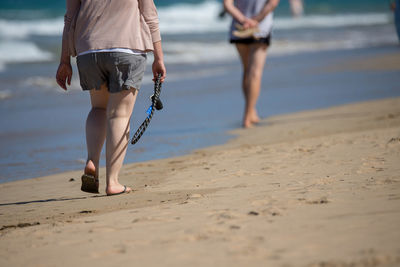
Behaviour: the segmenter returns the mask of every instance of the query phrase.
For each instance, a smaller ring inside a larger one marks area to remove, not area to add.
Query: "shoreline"
[[[158,266],[162,261],[165,266],[181,266],[189,264],[197,266],[284,266],[346,266],[352,264],[358,266],[394,266],[400,263],[400,209],[400,165],[400,98],[391,98],[269,117],[254,129],[231,131],[236,136],[225,144],[197,150],[188,155],[125,165],[121,173],[121,182],[134,186],[134,193],[113,197],[95,196],[80,191],[80,170],[45,177],[0,184],[0,265],[25,266],[44,266],[82,264],[104,266],[130,263],[133,259],[141,266]],[[104,169],[100,176],[100,192],[104,191]]]
[[[275,56],[271,54],[265,69],[263,87],[259,103],[260,117],[267,118],[271,116],[356,102],[400,96],[400,92],[396,85],[400,82],[399,69],[400,55],[397,45],[357,49],[308,53],[286,56]],[[85,161],[84,120],[89,108],[87,95],[75,89],[66,94],[55,91],[52,79],[39,76],[51,74],[56,66],[48,65],[35,68],[34,75],[26,80],[34,82],[27,92],[14,92],[22,96],[3,100],[0,111],[9,115],[2,117],[0,122],[5,126],[1,134],[1,182],[45,175],[62,171],[79,169]],[[239,87],[241,70],[238,60],[228,64],[223,63],[176,66],[170,68],[170,80],[163,88],[162,98],[165,104],[165,109],[154,117],[151,128],[144,137],[144,141],[130,148],[132,153],[127,153],[126,162],[142,162],[150,159],[167,157],[186,154],[195,149],[222,143],[229,139],[227,132],[240,126],[241,110],[243,101]],[[132,128],[142,123],[152,89],[148,83],[143,89],[135,106]],[[13,66],[11,78],[22,70],[28,72],[33,67],[25,66],[20,67]],[[11,80],[5,83],[10,87]],[[103,155],[101,165],[105,164]],[[78,86],[77,79],[74,84]]]

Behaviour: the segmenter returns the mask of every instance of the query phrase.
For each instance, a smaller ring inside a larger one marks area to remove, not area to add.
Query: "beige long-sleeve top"
[[[67,9],[64,19],[64,32],[68,29],[75,14],[77,13],[75,32],[75,41],[76,51],[78,54],[89,50],[115,48],[126,48],[144,51],[153,51],[153,43],[160,41],[161,39],[158,23],[158,15],[153,0],[66,0]]]

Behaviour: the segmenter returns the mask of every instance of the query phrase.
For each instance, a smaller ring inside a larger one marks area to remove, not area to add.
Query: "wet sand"
[[[238,136],[226,144],[196,151],[190,155],[123,166],[121,178],[122,183],[135,187],[136,191],[125,195],[108,197],[80,192],[79,171],[8,183],[0,184],[0,266],[115,266],[123,264],[134,266],[400,266],[400,97],[354,104],[324,109],[270,117],[254,129],[233,131]]]
[[[38,177],[80,169],[85,162],[86,150],[84,131],[86,115],[89,111],[89,99],[87,93],[81,92],[76,74],[74,77],[72,89],[66,93],[55,85],[54,74],[58,64],[43,63],[10,65],[5,73],[0,73],[0,90],[9,88],[13,96],[3,100],[0,105],[0,126],[0,183]],[[272,48],[264,72],[263,85],[258,107],[260,116],[264,118],[276,115],[323,108],[357,102],[400,96],[399,83],[400,51],[397,44],[393,45],[346,50],[324,51],[291,55],[275,55]],[[149,129],[138,144],[129,147],[125,163],[132,163],[183,155],[197,149],[225,143],[230,137],[226,132],[240,127],[243,107],[244,103],[240,87],[241,81],[241,66],[238,58],[232,58],[232,62],[215,62],[204,64],[168,64],[168,78],[163,87],[161,96],[165,109],[156,113]],[[131,122],[131,128],[136,130],[145,118],[153,88],[148,75],[138,97]],[[26,79],[20,80],[20,72],[26,73]],[[103,153],[100,165],[105,165]],[[151,73],[149,68],[146,75]],[[30,81],[29,85],[23,81]]]

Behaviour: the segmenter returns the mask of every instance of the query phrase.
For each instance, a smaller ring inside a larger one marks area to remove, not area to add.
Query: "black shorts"
[[[251,44],[258,43],[265,44],[268,46],[270,46],[271,40],[271,35],[266,36],[268,37],[262,38],[257,38],[251,37],[249,38],[233,39],[230,40],[230,43],[239,44]]]

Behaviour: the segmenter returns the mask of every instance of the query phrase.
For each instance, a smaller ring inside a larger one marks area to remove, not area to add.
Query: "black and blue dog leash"
[[[154,109],[159,110],[163,109],[163,105],[160,99],[161,89],[161,74],[159,74],[154,84],[154,93],[151,97],[152,103],[146,112],[148,115],[142,124],[141,124],[131,140],[131,144],[136,144],[141,137],[144,133],[150,122],[152,118],[154,113]]]

